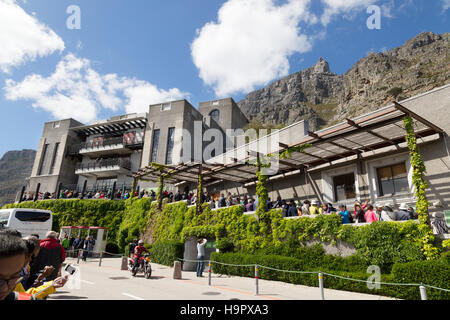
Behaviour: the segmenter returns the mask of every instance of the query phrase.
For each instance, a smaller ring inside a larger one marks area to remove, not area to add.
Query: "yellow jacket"
[[[323,212],[322,208],[315,205],[311,205],[309,209],[311,215],[323,214],[321,213]]]
[[[31,288],[27,290],[26,291],[20,282],[15,286],[14,291],[34,295],[36,299],[43,299],[56,291],[53,285],[53,281],[50,281],[45,283],[41,286],[35,288]]]

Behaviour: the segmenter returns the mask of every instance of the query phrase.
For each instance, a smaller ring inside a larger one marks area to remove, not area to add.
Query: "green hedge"
[[[306,261],[299,259],[274,255],[260,255],[236,253],[212,253],[211,260],[225,263],[243,265],[247,264],[264,266],[281,270],[318,272],[319,271],[349,278],[367,281],[371,274],[361,271],[347,272],[343,270],[332,270],[330,266],[310,267]],[[423,278],[424,283],[444,288],[448,288],[449,278],[449,270],[444,268],[445,264],[439,261],[422,261],[418,262],[402,263],[395,264],[392,274],[381,274],[381,282],[392,283],[420,283],[418,276],[420,272],[424,273],[427,272],[427,276]],[[366,282],[357,282],[325,275],[324,278],[324,287],[333,289],[364,293],[387,296],[404,299],[420,299],[420,292],[418,286],[410,287],[405,286],[381,285],[380,289],[368,289]],[[259,277],[262,279],[280,281],[309,286],[314,287],[318,287],[318,276],[316,273],[310,274],[302,274],[283,272],[263,268],[259,268]],[[240,276],[245,277],[254,277],[254,267],[239,267],[216,264],[212,263],[212,270],[214,273]],[[427,288],[428,295],[429,299],[449,299],[448,293]],[[415,271],[410,272],[410,277],[406,278],[404,274],[408,268]]]
[[[177,261],[178,258],[183,257],[184,253],[184,243],[174,240],[169,240],[165,241],[159,241],[151,245],[150,249],[152,260],[153,262],[164,265],[172,267],[174,265],[174,261]]]
[[[409,283],[414,283],[432,285],[432,286],[450,290],[450,266],[448,263],[441,260],[431,260],[429,261],[416,261],[412,262],[395,264],[392,269],[392,273],[398,282]],[[442,299],[450,300],[450,292],[443,291],[427,287],[427,295],[429,300]],[[416,287],[408,288],[403,291],[408,299],[420,299],[420,294]]]

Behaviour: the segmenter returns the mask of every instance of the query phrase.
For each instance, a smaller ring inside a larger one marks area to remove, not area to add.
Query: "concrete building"
[[[203,141],[204,132],[208,129],[214,129],[223,141],[227,140],[226,130],[239,128],[249,122],[233,100],[229,98],[216,101],[203,102],[198,110],[185,100],[172,101],[151,105],[147,113],[123,115],[85,125],[73,119],[62,120],[45,123],[34,165],[26,190],[28,192],[56,192],[61,189],[84,191],[109,190],[115,185],[117,189],[130,190],[133,180],[133,173],[153,162],[170,165],[174,165],[201,157],[208,141]],[[155,183],[142,181],[138,187],[145,188],[156,187]],[[213,156],[222,153],[226,149],[223,145],[220,150],[214,150]],[[214,106],[213,111],[208,105]]]
[[[279,131],[278,141],[268,136],[253,142],[228,151],[202,164],[202,169],[205,176],[203,184],[209,193],[230,193],[236,197],[248,196],[255,197],[255,167],[245,163],[253,157],[251,153],[258,152],[263,155],[284,150],[288,147],[309,143],[313,145],[303,153],[295,152],[291,158],[279,161],[276,171],[271,174],[268,181],[269,196],[273,202],[278,196],[287,200],[318,200],[323,203],[346,204],[351,211],[355,202],[368,200],[372,203],[388,204],[396,208],[400,203],[415,204],[410,157],[405,140],[405,132],[402,121],[405,115],[409,114],[413,117],[418,144],[427,169],[426,178],[428,184],[427,197],[432,205],[430,212],[450,210],[450,140],[448,136],[450,129],[450,84],[431,91],[379,109],[375,111],[316,132],[309,132],[307,124],[302,121]],[[183,177],[177,177],[177,172],[170,182],[195,192],[199,163],[192,162],[178,167],[179,172],[183,172]],[[143,171],[136,176],[146,176]],[[206,112],[211,112],[209,106]]]

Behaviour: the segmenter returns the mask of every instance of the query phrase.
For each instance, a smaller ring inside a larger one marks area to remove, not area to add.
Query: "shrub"
[[[151,246],[150,252],[151,252],[152,261],[156,263],[168,266],[173,266],[174,262],[179,258],[182,258],[184,254],[184,243],[174,240],[167,240],[165,241],[159,241],[155,243]]]
[[[396,282],[424,284],[430,285],[441,288],[450,290],[450,266],[448,263],[441,260],[429,260],[425,261],[417,261],[405,263],[396,263],[392,269],[392,273]],[[430,300],[441,299],[450,300],[450,292],[443,291],[427,287],[427,295]],[[416,299],[420,299],[420,293],[418,288],[415,286],[405,288],[400,296],[401,298]]]
[[[118,254],[119,252],[119,248],[117,244],[116,243],[108,242],[106,245],[105,250],[107,253]]]
[[[324,287],[333,289],[380,295],[389,296],[404,299],[420,299],[420,292],[418,286],[399,286],[382,284],[380,289],[369,289],[366,282],[371,274],[361,271],[348,272],[340,270],[332,270],[330,266],[308,267],[306,262],[295,258],[272,255],[267,256],[236,253],[211,253],[211,260],[228,264],[251,265],[246,267],[217,264],[212,263],[212,269],[214,273],[240,276],[245,277],[254,277],[254,264],[259,265],[259,278],[270,280],[281,281],[314,287],[318,287],[318,278],[317,273],[303,274],[273,270],[261,267],[263,266],[281,270],[295,271],[322,272],[330,274],[364,281],[355,281],[324,275]],[[423,283],[442,288],[448,288],[450,281],[450,266],[440,261],[435,260],[404,263],[398,263],[394,265],[392,274],[381,274],[381,282],[390,283]],[[429,299],[450,299],[450,294],[443,291],[427,288]]]
[[[231,239],[227,238],[221,238],[216,241],[216,248],[220,250],[220,252],[229,252],[233,251],[234,247],[233,241]]]
[[[354,244],[358,251],[358,254],[367,265],[376,265],[380,267],[383,272],[389,273],[394,263],[399,262],[405,262],[417,260],[422,260],[425,258],[419,247],[406,238],[402,232],[402,228],[409,228],[412,234],[418,225],[412,221],[405,226],[399,226],[398,223],[390,222],[375,222],[368,225],[358,228],[353,234],[350,241]]]

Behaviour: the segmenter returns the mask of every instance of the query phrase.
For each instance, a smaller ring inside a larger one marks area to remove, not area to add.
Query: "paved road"
[[[76,264],[77,260],[72,258],[67,258],[66,262],[79,267],[79,288],[76,288],[76,283],[68,284],[49,297],[50,300],[164,300],[227,300],[231,299],[248,300],[320,300],[320,293],[318,288],[309,287],[268,280],[259,280],[259,295],[255,296],[255,280],[250,278],[235,277],[212,275],[212,285],[208,286],[207,271],[204,278],[197,278],[194,272],[183,271],[181,280],[173,279],[173,269],[162,265],[152,264],[153,273],[151,279],[145,279],[142,274],[134,277],[127,271],[120,270],[121,258],[104,258],[101,267],[98,266],[98,259]],[[390,298],[372,295],[325,289],[325,299],[334,300],[389,300]]]

